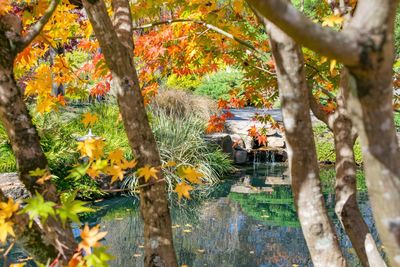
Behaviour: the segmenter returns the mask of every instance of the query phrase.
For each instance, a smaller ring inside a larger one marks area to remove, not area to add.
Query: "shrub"
[[[181,166],[191,166],[195,167],[204,174],[204,179],[208,184],[212,184],[218,181],[226,173],[232,170],[231,160],[221,151],[219,147],[210,144],[205,141],[203,137],[205,122],[196,116],[191,115],[183,117],[171,116],[162,110],[151,110],[151,125],[157,141],[160,154],[163,164],[169,161],[173,161],[177,163],[177,167]],[[175,173],[166,171],[164,174],[170,189],[172,189],[174,184],[178,181],[179,177]],[[127,179],[125,185],[133,188],[138,182],[136,177],[132,177],[131,179]]]
[[[172,89],[183,90],[187,90],[194,91],[201,83],[201,79],[199,76],[195,75],[189,75],[179,76],[176,74],[171,74],[170,77],[169,75],[165,84],[167,88]]]
[[[173,117],[178,117],[182,118],[186,117],[193,116],[197,117],[205,121],[208,121],[211,115],[217,113],[218,111],[217,105],[215,101],[213,101],[206,97],[195,95],[185,91],[177,90],[160,90],[158,94],[152,102],[151,106],[154,111],[163,111],[167,115]]]
[[[228,70],[220,71],[207,75],[203,77],[202,82],[199,87],[194,92],[199,95],[204,95],[216,100],[221,98],[227,100],[231,97],[229,94],[231,90],[236,89],[241,89],[241,85],[243,77],[243,75],[240,71],[233,69],[226,69]]]
[[[76,139],[87,134],[87,129],[81,124],[82,113],[89,112],[96,113],[100,119],[92,128],[92,133],[106,139],[105,153],[121,148],[128,159],[132,158],[132,154],[123,125],[119,119],[119,111],[117,105],[112,101],[105,103],[90,105],[78,105],[65,107],[57,113],[53,112],[42,115],[35,114],[33,119],[41,139],[41,144],[49,162],[49,166],[53,174],[59,177],[53,180],[59,190],[78,190],[81,197],[89,198],[100,194],[99,186],[96,181],[87,176],[81,178],[75,181],[65,178],[73,164],[77,163],[79,155],[76,150],[77,144]],[[209,146],[202,138],[206,121],[191,113],[188,105],[186,111],[178,116],[178,112],[171,109],[171,114],[167,114],[160,104],[157,109],[152,107],[149,113],[152,126],[156,136],[163,162],[174,160],[179,164],[185,164],[198,167],[205,175],[206,180],[213,183],[231,168],[231,163],[219,148]],[[14,157],[4,129],[0,126],[0,172],[12,172],[17,170]],[[173,179],[167,173],[167,179]],[[204,105],[197,103],[199,107]]]

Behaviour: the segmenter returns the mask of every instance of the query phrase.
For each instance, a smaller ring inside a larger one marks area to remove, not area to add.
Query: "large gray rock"
[[[25,198],[29,197],[30,195],[21,181],[20,181],[17,173],[1,173],[0,176],[0,187],[2,191],[6,197],[10,197],[14,199],[18,199]]]
[[[229,134],[223,133],[215,133],[213,134],[209,134],[205,136],[205,139],[210,142],[216,144],[220,146],[223,152],[227,153],[232,159],[233,157],[233,143],[231,138]]]
[[[284,148],[285,146],[285,141],[283,137],[277,136],[269,136],[267,139],[268,143],[268,147],[275,148]]]
[[[243,164],[247,163],[248,159],[248,152],[245,150],[234,150],[234,154],[233,155],[234,163],[239,164]]]

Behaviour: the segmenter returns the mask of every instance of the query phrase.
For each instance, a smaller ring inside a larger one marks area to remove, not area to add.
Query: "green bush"
[[[177,167],[181,166],[191,166],[195,167],[204,174],[204,179],[209,185],[219,181],[223,175],[232,170],[232,163],[228,156],[221,151],[219,147],[210,144],[205,141],[203,137],[205,126],[205,122],[199,118],[193,115],[184,117],[185,118],[167,115],[163,110],[151,110],[151,123],[154,134],[157,141],[160,154],[163,164],[169,161],[173,161],[177,163]],[[175,173],[166,171],[164,174],[170,189],[172,189],[174,184],[180,179]],[[138,183],[136,176],[126,181],[126,185],[132,187]]]
[[[399,130],[400,132],[400,114],[399,112],[395,112],[394,116],[395,126],[398,132]]]
[[[319,123],[313,127],[317,153],[318,161],[321,162],[330,162],[334,163],[336,160],[334,145],[334,141],[333,134],[324,123]],[[360,145],[359,140],[357,140],[354,147],[354,154],[355,160],[357,164],[361,164],[362,162],[361,146]]]
[[[107,153],[118,148],[123,150],[126,158],[131,159],[132,154],[123,125],[119,119],[119,111],[117,105],[112,101],[103,104],[69,106],[58,111],[42,115],[37,114],[32,118],[41,138],[41,145],[48,159],[50,168],[53,174],[59,177],[53,180],[59,190],[78,190],[80,196],[88,198],[99,195],[100,191],[97,182],[87,175],[75,181],[65,178],[72,166],[78,162],[79,155],[77,151],[77,138],[86,135],[88,131],[81,123],[82,113],[89,112],[96,113],[100,120],[92,128],[93,134],[103,137],[106,141],[104,150]],[[205,175],[206,180],[211,183],[216,181],[226,172],[231,169],[231,162],[218,148],[207,145],[202,137],[205,121],[193,115],[180,118],[166,115],[161,109],[157,111],[150,111],[151,123],[157,139],[163,162],[174,160],[179,164],[185,164],[198,167]],[[3,127],[0,126],[0,172],[12,172],[16,171],[15,159]],[[166,177],[171,177],[168,173]]]
[[[171,74],[167,79],[166,84],[165,82],[166,87],[171,89],[186,90],[194,91],[201,83],[201,79],[199,76],[195,75],[189,75],[179,76],[176,74]]]
[[[243,79],[243,75],[240,71],[233,69],[226,69],[228,70],[219,71],[215,73],[210,74],[203,77],[202,82],[196,90],[195,89],[195,94],[207,96],[217,100],[221,98],[227,100],[230,98],[229,92],[235,89],[241,89],[241,84]]]

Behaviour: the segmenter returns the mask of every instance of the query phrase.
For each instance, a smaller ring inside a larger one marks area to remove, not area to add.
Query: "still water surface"
[[[191,266],[247,267],[256,266],[262,267],[273,266],[312,266],[309,254],[294,208],[290,186],[286,184],[288,179],[285,175],[286,166],[274,164],[245,169],[242,181],[234,180],[228,180],[214,187],[207,196],[171,207],[175,247],[180,264]],[[103,244],[109,247],[109,252],[117,257],[110,265],[119,267],[132,266],[143,266],[143,241],[142,230],[143,226],[138,209],[138,201],[132,197],[118,197],[95,204],[100,208],[97,213],[86,220],[90,225],[101,224],[104,231],[108,232]],[[334,214],[334,199],[332,190],[327,188],[324,193],[325,199],[331,216],[338,232],[341,244],[351,267],[359,265],[351,245]],[[362,213],[375,238],[377,237],[367,196],[365,192],[360,192],[358,199]],[[261,193],[236,193],[231,191],[238,185],[249,188],[254,187],[267,192]],[[277,184],[265,184],[266,177],[272,177]],[[285,178],[279,182],[280,177]],[[75,229],[78,236],[79,230]]]

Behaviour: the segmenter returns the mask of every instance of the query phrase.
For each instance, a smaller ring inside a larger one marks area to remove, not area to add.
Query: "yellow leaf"
[[[78,250],[83,249],[87,254],[91,254],[91,248],[95,247],[99,247],[101,244],[99,241],[106,236],[107,232],[99,232],[100,225],[95,226],[91,229],[89,229],[89,227],[86,223],[80,235],[82,239],[78,246]]]
[[[11,2],[8,0],[0,0],[0,15],[3,15],[7,13],[12,10]]]
[[[330,71],[331,75],[334,75],[334,71],[336,66],[336,62],[337,64],[336,60],[331,60],[330,63]]]
[[[192,183],[199,184],[201,184],[201,180],[200,179],[203,175],[203,174],[199,172],[194,168],[189,166],[190,167],[182,167],[178,173],[178,174],[180,177],[185,179]]]
[[[177,165],[178,164],[174,161],[170,161],[166,162],[163,166],[164,167],[173,167]]]
[[[125,159],[123,159],[123,161],[121,165],[120,165],[122,169],[130,169],[134,168],[137,164],[137,161],[135,160],[128,161]]]
[[[26,266],[26,263],[12,263],[12,265],[11,263],[9,267],[22,267]]]
[[[188,199],[190,199],[190,195],[189,191],[193,190],[193,187],[189,185],[184,182],[182,182],[176,185],[175,191],[178,195],[179,201],[182,197],[182,196]]]
[[[105,169],[106,173],[111,176],[111,184],[118,180],[120,180],[122,181],[124,177],[124,172],[119,165],[112,165],[114,166],[110,166],[106,168]]]
[[[81,157],[85,157],[86,156],[90,158],[91,159],[100,159],[103,154],[104,142],[100,139],[89,138],[85,140],[78,143],[78,150],[80,151]]]
[[[331,15],[324,18],[323,19],[322,26],[326,26],[333,27],[337,25],[341,26],[345,18],[337,15]]]
[[[98,119],[97,115],[96,115],[88,112],[84,114],[83,113],[83,117],[82,122],[85,126],[86,127],[90,126],[91,128],[98,120]]]
[[[7,236],[10,235],[14,237],[15,235],[14,231],[13,230],[13,223],[10,221],[5,221],[5,219],[0,217],[0,241],[1,243],[5,243],[7,239]]]
[[[151,165],[146,165],[142,168],[138,169],[137,174],[139,178],[143,177],[145,180],[145,182],[148,182],[151,178],[152,176],[154,179],[158,179],[157,175],[158,171],[156,168],[149,166]]]
[[[117,164],[121,162],[122,161],[124,157],[123,152],[121,149],[116,149],[116,150],[111,152],[108,157],[108,158],[111,162],[112,163],[117,163]]]
[[[9,197],[8,202],[0,202],[0,218],[7,219],[11,217],[12,217],[13,213],[15,213],[19,208],[19,204],[14,202],[14,201],[11,197],[10,199]]]

